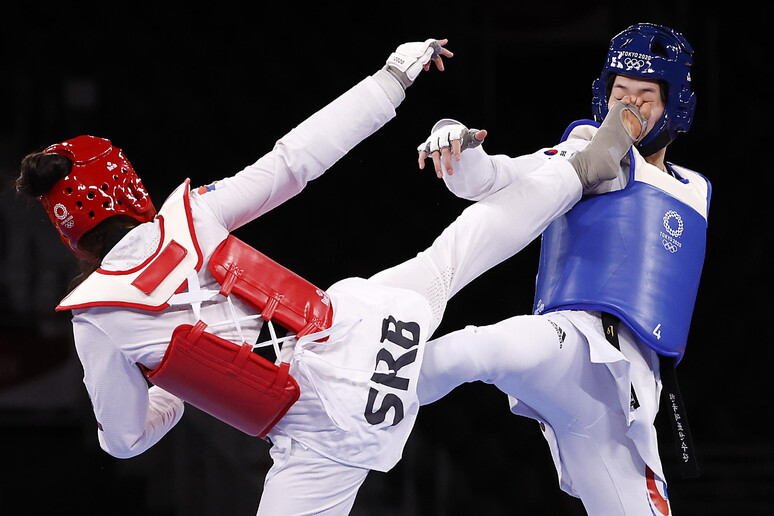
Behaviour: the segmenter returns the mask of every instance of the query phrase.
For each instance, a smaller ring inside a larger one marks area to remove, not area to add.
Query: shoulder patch
[[[208,185],[201,186],[195,189],[194,192],[200,195],[206,194],[208,192],[216,190],[218,186],[217,182],[215,182]]]

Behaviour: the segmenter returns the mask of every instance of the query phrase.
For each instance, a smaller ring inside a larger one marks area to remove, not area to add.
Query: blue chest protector
[[[633,164],[628,184],[623,190],[585,197],[563,216],[553,222],[542,235],[540,260],[533,311],[539,313],[568,309],[593,310],[607,312],[616,316],[657,353],[680,360],[684,354],[705,255],[707,222],[704,216],[674,196],[650,184],[635,180]]]

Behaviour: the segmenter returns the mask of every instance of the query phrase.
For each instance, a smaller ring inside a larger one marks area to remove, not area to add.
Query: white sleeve
[[[370,77],[368,77],[301,123],[277,141],[272,150],[253,164],[236,174],[215,183],[207,194],[200,197],[227,229],[232,231],[283,203],[303,190],[308,182],[318,177],[360,142],[375,132],[395,116],[395,109],[382,88]]]
[[[155,386],[149,388],[144,376],[137,366],[125,357],[118,349],[107,334],[81,316],[73,317],[76,349],[84,370],[84,382],[91,400],[98,427],[98,439],[102,449],[116,458],[128,458],[141,454],[161,439],[182,418],[184,406],[181,400]]]
[[[542,148],[530,154],[513,157],[502,154],[488,155],[481,146],[463,151],[460,156],[460,161],[453,163],[454,171],[452,175],[444,174],[443,179],[448,189],[458,197],[474,201],[479,201],[509,185],[523,176],[536,170],[552,159],[566,159],[587,145],[588,141],[574,138],[558,144],[553,147]]]
[[[453,162],[454,171],[451,175],[444,173],[443,179],[448,189],[458,197],[474,201],[480,200],[512,183],[516,178],[537,168],[546,160],[537,153],[513,158],[502,154],[490,155],[484,151],[483,146],[462,151],[459,161]]]

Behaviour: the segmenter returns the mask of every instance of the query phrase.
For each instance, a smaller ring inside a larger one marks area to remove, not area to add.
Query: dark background
[[[673,510],[678,515],[753,515],[774,513],[774,445],[765,418],[770,409],[770,279],[765,245],[771,240],[767,220],[771,165],[765,145],[770,109],[767,97],[770,49],[762,15],[738,1],[715,10],[702,2],[683,0],[630,6],[604,2],[472,2],[321,4],[201,4],[77,2],[5,8],[0,19],[0,173],[7,184],[26,152],[84,133],[107,137],[124,149],[155,199],[162,199],[187,176],[197,185],[232,174],[261,156],[289,129],[379,67],[400,42],[446,37],[455,55],[445,73],[422,74],[392,122],[357,147],[297,197],[241,231],[240,236],[321,287],[348,276],[368,276],[420,252],[468,204],[453,197],[429,171],[417,171],[415,149],[437,119],[448,116],[489,131],[487,152],[518,155],[554,144],[569,121],[590,116],[590,83],[598,74],[610,37],[634,22],[666,23],[684,33],[697,51],[693,76],[699,103],[693,128],[670,148],[668,159],[705,174],[713,183],[708,252],[687,355],[678,369],[703,473],[697,481],[680,479],[667,420],[658,421]],[[0,213],[0,515],[50,514],[66,508],[82,515],[249,515],[255,512],[269,461],[266,442],[249,438],[193,409],[162,442],[138,458],[115,460],[99,450],[93,419],[70,337],[69,315],[52,312],[75,273],[75,262],[57,240],[43,211],[3,192]],[[388,474],[372,473],[361,490],[353,515],[584,514],[579,502],[559,490],[547,446],[534,422],[510,415],[505,396],[491,386],[472,383],[422,410],[401,463]],[[438,335],[472,324],[487,324],[530,310],[538,250],[536,242],[519,255],[487,273],[452,300]]]

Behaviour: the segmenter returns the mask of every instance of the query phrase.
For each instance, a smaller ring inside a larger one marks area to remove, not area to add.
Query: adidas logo
[[[566,337],[566,334],[562,328],[557,324],[550,320],[549,321],[550,323],[554,328],[556,332],[559,339],[560,347],[561,350],[562,346],[562,345]]]

